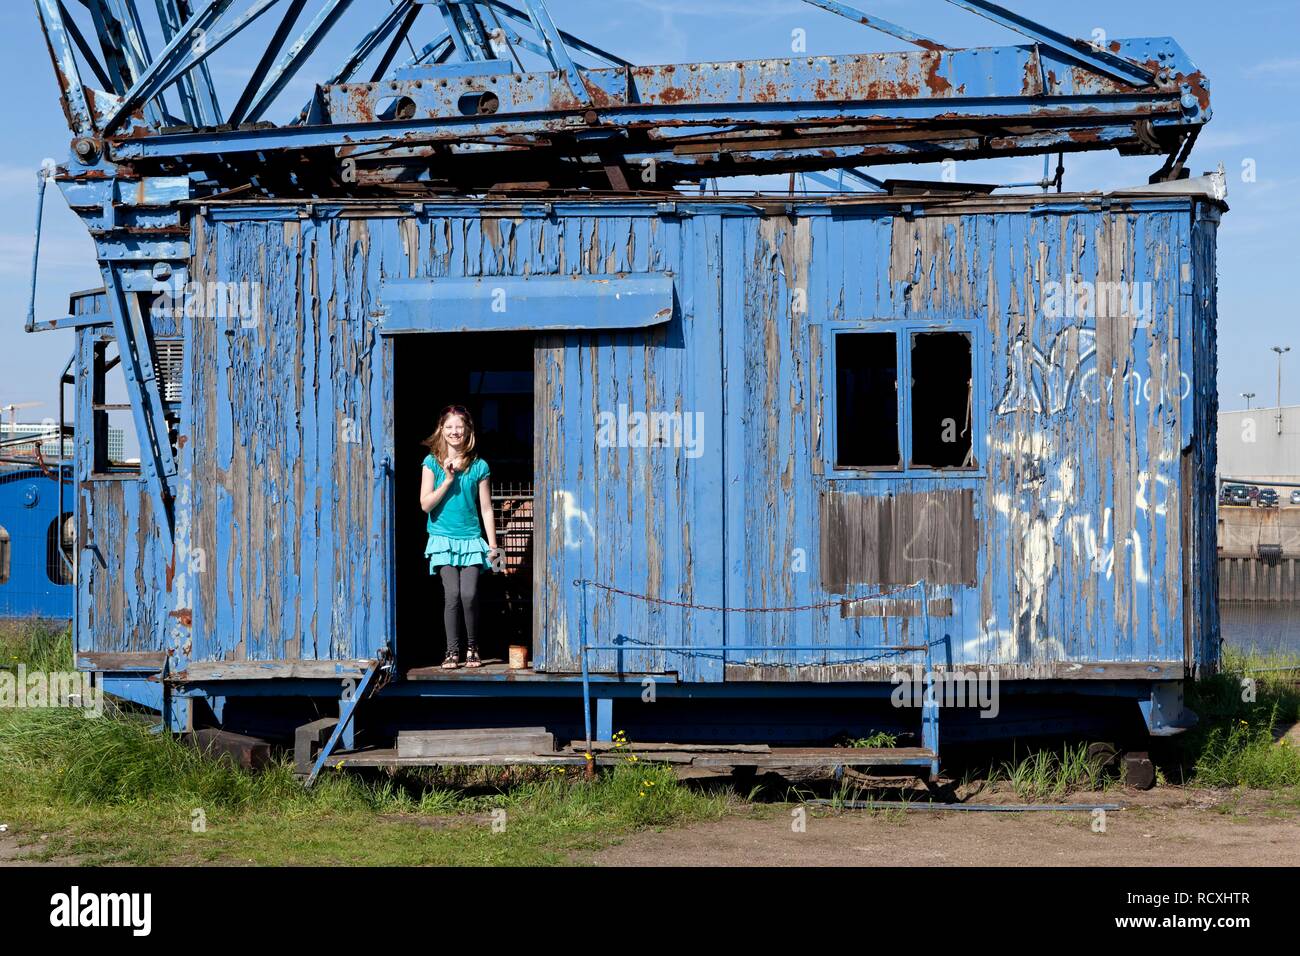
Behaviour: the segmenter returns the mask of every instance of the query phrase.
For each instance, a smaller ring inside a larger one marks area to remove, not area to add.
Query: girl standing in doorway
[[[444,587],[444,619],[448,648],[442,667],[455,670],[460,664],[460,620],[463,612],[467,642],[465,667],[481,667],[477,643],[477,587],[480,570],[491,567],[491,556],[497,552],[496,530],[490,494],[489,465],[475,454],[475,433],[472,419],[466,408],[455,404],[443,410],[433,434],[424,443],[431,453],[424,459],[420,500],[427,517],[428,542],[425,553],[430,565],[430,574],[438,574]],[[486,540],[480,532],[480,514]]]

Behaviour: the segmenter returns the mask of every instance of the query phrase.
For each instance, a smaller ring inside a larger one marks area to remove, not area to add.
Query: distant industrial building
[[[1300,406],[1286,406],[1281,408],[1269,407],[1219,413],[1218,422],[1218,474],[1221,479],[1236,479],[1263,484],[1274,482],[1300,482]]]
[[[64,437],[60,454],[59,439],[52,434],[55,430],[53,423],[0,423],[0,440],[15,437],[30,436],[35,439],[47,434],[52,437],[40,443],[40,455],[49,462],[60,459],[71,460],[74,453],[74,440],[70,437]],[[107,443],[108,455],[111,461],[124,461],[125,433],[123,429],[110,427],[108,431]],[[31,452],[33,445],[23,445],[11,450],[16,453]]]
[[[1221,504],[1218,510],[1219,597],[1221,601],[1300,602],[1300,507],[1290,505],[1290,484],[1300,484],[1300,406],[1273,407],[1219,413],[1218,425],[1218,476],[1222,482],[1231,479],[1266,488],[1274,485],[1279,493],[1277,508]]]

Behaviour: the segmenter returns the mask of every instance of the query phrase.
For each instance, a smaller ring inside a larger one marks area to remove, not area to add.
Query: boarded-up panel
[[[932,585],[976,586],[979,534],[972,489],[879,496],[827,493],[821,498],[822,587],[830,593],[841,594],[869,585],[904,585],[922,581]]]

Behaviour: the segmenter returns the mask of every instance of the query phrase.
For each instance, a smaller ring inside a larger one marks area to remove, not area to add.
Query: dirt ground
[[[1078,796],[1077,803],[1120,803],[1125,809],[1105,813],[1105,832],[1094,832],[1091,812],[994,813],[902,811],[834,811],[809,806],[803,832],[795,831],[794,807],[760,807],[749,815],[676,830],[638,833],[607,849],[574,857],[576,863],[603,866],[1210,866],[1300,866],[1300,804],[1265,793],[1228,793],[1167,788],[1147,793],[1124,790]],[[1016,802],[1001,795],[983,795],[991,802]]]
[[[1254,791],[1210,791],[1168,787],[1149,792],[1119,790],[1075,795],[1072,801],[1089,804],[1121,804],[1125,809],[1106,812],[1104,833],[1094,830],[1095,816],[1089,811],[1008,813],[906,811],[901,809],[836,811],[822,805],[755,804],[716,822],[633,834],[602,850],[573,853],[571,863],[592,866],[1210,866],[1300,866],[1300,796]],[[41,865],[30,858],[40,846],[20,846],[14,832],[0,833],[0,866]],[[992,789],[976,795],[971,802],[1006,804],[1019,802],[1013,793]],[[467,822],[465,817],[422,820],[418,826],[453,826]],[[80,859],[68,855],[43,865],[78,865]],[[802,809],[803,831],[794,829]]]
[[[78,865],[78,858],[70,857],[54,862],[45,862],[31,859],[32,855],[40,851],[37,847],[20,845],[18,837],[12,832],[0,832],[0,867],[21,866],[73,866]]]

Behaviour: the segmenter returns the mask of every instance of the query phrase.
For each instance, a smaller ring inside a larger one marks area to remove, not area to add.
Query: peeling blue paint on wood
[[[946,638],[948,666],[997,667],[1004,677],[1056,678],[1093,663],[1209,668],[1217,659],[1213,496],[1215,205],[1196,197],[1037,196],[964,200],[791,201],[609,202],[354,202],[338,204],[214,203],[193,220],[191,275],[201,283],[246,284],[260,291],[257,319],[186,316],[186,373],[174,555],[161,553],[146,500],[122,493],[135,485],[83,482],[79,497],[109,564],[87,584],[78,646],[100,650],[174,649],[185,661],[328,661],[372,658],[392,638],[388,462],[393,460],[394,355],[408,333],[384,334],[385,289],[498,277],[515,287],[539,278],[671,274],[677,306],[669,322],[642,328],[538,328],[535,352],[535,518],[534,659],[537,669],[567,674],[579,669],[580,579],[694,607],[647,603],[605,591],[587,593],[588,629],[603,643],[626,638],[628,650],[592,653],[595,671],[675,672],[683,682],[885,680],[893,665],[876,657],[846,664],[823,646],[905,644],[916,639],[917,617],[846,612],[837,602],[883,592],[909,567],[932,579],[930,601],[952,613],[931,623]],[[834,468],[833,343],[837,331],[883,329],[969,331],[974,345],[974,468],[949,472],[909,467],[895,474]],[[622,410],[699,423],[700,446],[614,447],[598,438],[602,417]],[[854,523],[843,516],[886,514],[912,515],[875,563],[843,560]],[[1136,290],[1131,314],[1083,316],[1068,304],[1084,283]],[[657,644],[770,647],[764,655],[666,652]],[[794,614],[722,613],[707,607],[757,608],[812,604],[828,606]],[[395,521],[412,520],[414,504],[397,500]],[[884,575],[843,571],[891,565]]]

